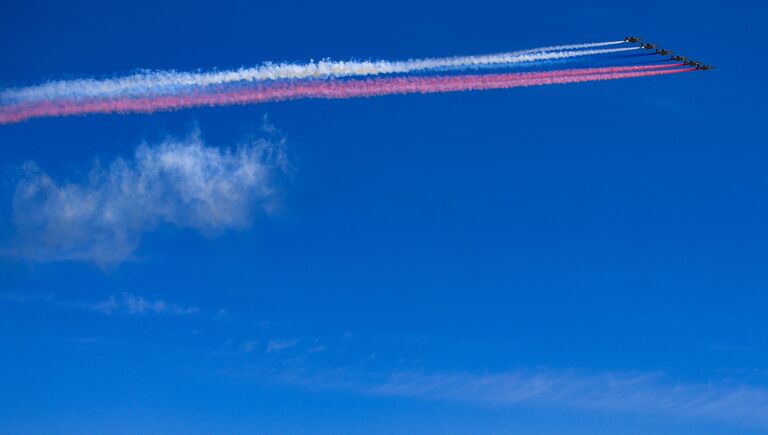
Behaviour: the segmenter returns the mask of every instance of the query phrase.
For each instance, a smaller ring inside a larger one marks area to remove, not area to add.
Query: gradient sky
[[[100,2],[9,1],[0,11],[0,87],[21,86],[58,78],[105,77],[142,68],[187,70],[244,67],[267,61],[366,58],[391,59],[489,53],[560,44],[612,40],[634,33],[718,68],[712,72],[618,81],[495,91],[207,108],[149,115],[106,115],[43,119],[0,127],[0,241],[0,432],[12,434],[61,433],[764,433],[768,428],[768,267],[768,190],[764,34],[768,5],[758,1],[604,2],[378,2],[134,2],[117,8]],[[200,150],[207,179],[239,186],[227,202],[210,192],[211,209],[188,210],[175,194],[195,191],[181,180],[148,178],[158,192],[152,201],[140,203],[107,180],[144,176],[158,156],[190,152]],[[87,194],[114,195],[115,224],[62,225],[62,208],[41,197],[20,198],[21,189],[47,181],[81,187],[67,204],[76,212],[87,208]],[[263,180],[232,179],[230,168],[255,161],[223,149],[252,150]],[[164,220],[145,211],[164,209]]]

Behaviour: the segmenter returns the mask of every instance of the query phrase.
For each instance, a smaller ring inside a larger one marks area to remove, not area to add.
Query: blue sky
[[[139,2],[117,7],[99,3],[25,1],[6,4],[0,17],[1,86],[5,88],[61,78],[110,76],[142,68],[190,70],[250,66],[265,61],[366,58],[394,59],[488,53],[559,44],[611,40],[635,33],[717,67],[713,72],[619,81],[496,91],[332,101],[304,101],[140,115],[51,118],[0,127],[1,192],[0,209],[0,374],[0,433],[762,433],[768,428],[766,221],[766,119],[762,28],[768,7],[763,2],[557,2],[522,4],[506,2],[269,3],[255,2]],[[82,212],[94,197],[107,198],[114,214],[111,224],[63,220],[61,211]],[[193,165],[175,177],[153,177],[152,166],[170,157]],[[152,189],[142,202],[116,186],[143,177]],[[44,196],[52,184],[75,186],[61,202]],[[181,199],[195,196],[206,206],[190,210]],[[20,195],[29,187],[41,195]],[[248,177],[236,171],[256,168]]]

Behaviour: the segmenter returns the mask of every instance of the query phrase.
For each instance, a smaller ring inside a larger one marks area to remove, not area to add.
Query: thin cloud
[[[236,366],[226,365],[228,375],[260,381],[276,381],[282,384],[320,391],[346,392],[364,395],[414,399],[429,401],[447,401],[484,406],[499,407],[533,406],[552,409],[588,410],[600,413],[615,413],[651,417],[665,417],[682,420],[717,421],[746,426],[768,428],[768,388],[723,380],[699,382],[675,380],[659,373],[637,372],[590,372],[579,370],[524,369],[492,373],[404,371],[392,372],[377,367],[381,364],[363,360],[353,366],[329,363],[328,356],[316,355],[309,349],[304,358],[280,360],[279,369],[269,359]],[[331,358],[349,360],[351,355],[336,354]]]
[[[268,342],[265,352],[270,353],[276,352],[294,347],[298,344],[298,340],[292,339],[273,339]]]
[[[83,307],[105,314],[124,314],[133,315],[156,314],[187,315],[200,314],[200,309],[196,307],[187,307],[167,302],[159,299],[150,300],[143,297],[127,293],[123,293],[119,296],[111,295],[107,298],[99,302],[92,304],[84,304]]]
[[[620,373],[586,374],[574,371],[521,370],[512,372],[489,374],[454,373],[432,374],[413,372],[404,372],[385,377],[382,381],[367,382],[361,389],[368,394],[402,397],[449,400],[500,405],[526,404],[559,405],[581,408],[589,408],[647,414],[662,414],[680,417],[726,419],[768,426],[768,390],[756,387],[718,383],[682,383],[670,382],[658,374]]]
[[[93,302],[66,300],[59,299],[52,295],[27,295],[16,293],[6,293],[1,296],[11,302],[26,304],[40,304],[65,309],[75,309],[91,311],[106,315],[120,314],[131,315],[206,315],[198,307],[181,305],[165,301],[161,299],[150,299],[134,294],[124,292],[118,295],[112,294],[101,300]]]
[[[274,179],[286,166],[283,140],[257,140],[232,148],[207,147],[197,131],[185,139],[169,139],[155,146],[144,144],[138,147],[131,159],[118,158],[106,167],[95,165],[86,181],[78,182],[57,182],[31,162],[24,167],[13,198],[13,215],[17,236],[12,253],[38,261],[78,260],[94,262],[102,266],[114,265],[128,260],[139,246],[143,235],[163,224],[193,229],[205,234],[215,234],[228,230],[242,230],[248,228],[257,213],[270,211],[275,205]]]
[[[225,360],[219,372],[238,377],[300,386],[318,390],[344,391],[367,395],[409,398],[425,400],[443,400],[497,406],[535,405],[545,407],[567,407],[575,409],[589,409],[600,412],[619,412],[642,415],[655,415],[702,420],[721,420],[749,426],[768,427],[768,387],[718,380],[707,382],[679,381],[660,374],[627,371],[613,372],[592,372],[579,370],[525,369],[493,373],[406,371],[391,372],[380,368],[380,364],[358,354],[331,350],[335,348],[306,338],[252,338],[243,341],[227,340],[224,347],[235,346],[236,352],[219,352],[228,358],[248,355],[249,360]],[[177,305],[160,300],[152,300],[129,294],[115,295],[94,303],[60,302],[50,295],[30,296],[9,293],[2,296],[10,302],[51,304],[61,307],[74,307],[106,314],[141,315],[187,315],[206,316],[195,307]],[[337,343],[346,343],[351,333],[337,338]],[[351,365],[337,365],[338,360],[348,361]]]
[[[604,413],[614,412],[648,417],[657,416],[686,420],[717,421],[768,428],[768,388],[760,384],[750,384],[723,379],[697,381],[675,379],[657,372],[617,371],[592,371],[572,369],[525,368],[496,372],[405,370],[391,371],[386,368],[386,364],[410,365],[392,360],[373,360],[358,352],[348,352],[301,340],[270,340],[266,346],[264,360],[231,361],[224,363],[229,375],[261,381],[275,382],[320,391],[339,391],[371,396],[381,396],[436,401],[447,401],[496,407],[537,406],[544,408],[566,408]],[[288,342],[301,358],[286,358],[278,351],[287,348]],[[279,357],[279,367],[270,359],[271,355]]]

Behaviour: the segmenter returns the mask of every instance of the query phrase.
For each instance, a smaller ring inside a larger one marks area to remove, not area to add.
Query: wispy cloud
[[[191,307],[183,306],[167,302],[159,299],[149,300],[141,296],[125,293],[123,293],[119,296],[111,295],[107,298],[94,304],[86,304],[82,306],[104,314],[115,314],[119,313],[132,315],[155,314],[190,315],[200,313],[200,309],[196,307]]]
[[[96,312],[107,315],[119,314],[130,315],[164,315],[194,315],[203,314],[198,307],[181,305],[165,301],[161,299],[151,299],[124,292],[118,295],[112,294],[101,300],[94,302],[89,302],[74,300],[65,300],[59,299],[52,295],[27,295],[15,293],[6,293],[1,296],[8,301],[19,303],[33,303],[42,304],[59,308],[71,308]]]
[[[428,374],[416,372],[404,372],[385,377],[379,381],[366,381],[361,388],[366,393],[378,395],[432,399],[441,399],[493,404],[536,404],[566,406],[647,414],[660,414],[683,417],[727,419],[768,426],[768,389],[749,386],[719,383],[688,383],[672,382],[657,374],[629,373],[612,373],[592,374],[575,371],[522,370],[512,372],[484,374],[459,373]]]
[[[298,340],[292,339],[271,339],[267,344],[265,352],[270,353],[276,352],[294,347],[298,344]]]
[[[259,382],[273,382],[321,391],[338,391],[364,395],[415,399],[431,401],[449,401],[496,407],[535,406],[552,409],[566,408],[603,413],[613,413],[680,420],[717,421],[768,429],[768,388],[762,384],[740,382],[725,378],[694,380],[675,379],[661,372],[615,371],[595,371],[574,369],[526,368],[496,372],[428,370],[422,360],[415,363],[421,369],[393,369],[393,365],[400,367],[414,367],[414,363],[386,357],[373,359],[365,352],[341,347],[342,338],[327,344],[304,339],[282,340],[268,340],[260,359],[251,358],[237,361],[221,361],[227,375]],[[254,342],[246,341],[241,349],[246,352],[255,350]],[[286,343],[291,344],[291,352],[281,353]]]
[[[659,373],[626,371],[606,372],[538,368],[496,372],[452,372],[421,370],[390,371],[385,367],[394,360],[372,361],[368,351],[349,347],[351,334],[347,333],[328,342],[305,337],[275,338],[271,329],[262,335],[241,340],[229,338],[222,347],[212,353],[224,358],[216,371],[231,376],[263,382],[275,382],[320,390],[335,390],[367,395],[451,401],[499,406],[533,405],[558,408],[589,409],[599,412],[622,412],[631,414],[703,420],[719,420],[768,428],[768,388],[758,384],[744,384],[721,379],[706,381],[676,380]],[[53,295],[22,295],[8,292],[3,298],[14,303],[33,303],[81,309],[108,315],[162,315],[211,317],[205,310],[129,294],[112,295],[95,302],[70,302],[57,300]],[[231,323],[235,334],[247,324]],[[411,366],[408,362],[397,362],[397,366]],[[254,334],[252,324],[247,333]]]
[[[248,228],[257,211],[269,212],[275,205],[274,177],[287,165],[282,140],[254,140],[234,148],[221,148],[206,146],[197,131],[182,139],[168,139],[156,146],[144,144],[138,147],[131,159],[118,158],[106,167],[97,164],[91,171],[88,179],[78,183],[56,181],[32,163],[25,165],[13,199],[14,222],[17,230],[17,238],[12,253],[38,261],[78,260],[94,262],[103,266],[114,265],[130,258],[139,245],[143,234],[164,223],[194,229],[206,234],[214,234],[227,230]]]

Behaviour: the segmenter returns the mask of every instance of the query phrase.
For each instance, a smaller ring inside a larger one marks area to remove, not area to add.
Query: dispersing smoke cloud
[[[108,266],[128,260],[139,245],[143,234],[162,224],[170,224],[208,234],[248,228],[258,211],[267,212],[276,204],[274,178],[286,165],[282,141],[257,140],[232,148],[207,147],[196,131],[184,139],[168,139],[156,146],[140,145],[131,159],[118,158],[106,167],[95,165],[87,180],[77,183],[56,181],[32,163],[25,166],[13,198],[14,220],[18,235],[12,251],[18,255],[39,261],[76,260],[92,261],[102,266]]]

